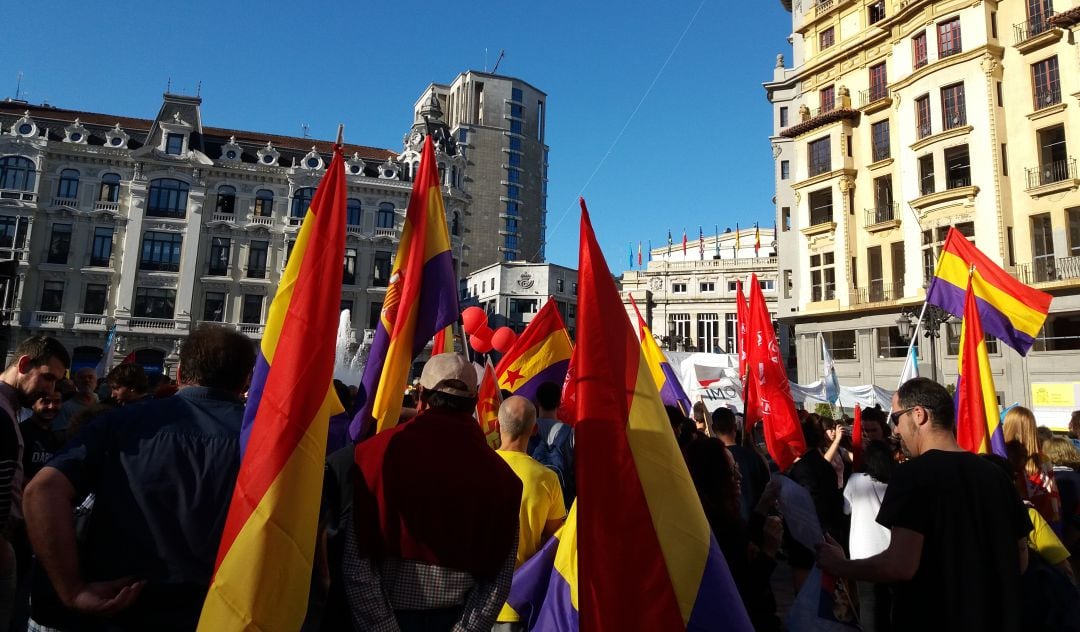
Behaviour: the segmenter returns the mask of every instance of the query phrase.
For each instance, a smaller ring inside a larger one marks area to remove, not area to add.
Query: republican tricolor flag
[[[966,450],[977,453],[992,452],[1001,456],[1007,456],[993,378],[982,325],[980,311],[976,305],[976,294],[972,286],[974,269],[969,276],[961,333],[957,398],[956,431],[958,445]]]
[[[689,416],[692,406],[690,400],[670,364],[657,343],[639,310],[632,296],[630,301],[635,313],[638,336],[640,340],[643,355],[665,406],[677,406],[685,415]]]
[[[558,311],[556,301],[550,297],[503,356],[495,369],[499,388],[508,390],[517,395],[533,400],[541,383],[549,381],[562,385],[565,379],[573,349],[567,330]]]
[[[270,308],[251,384],[241,433],[242,459],[217,556],[213,579],[204,603],[198,629],[203,632],[285,629],[299,630],[306,613],[312,572],[329,418],[344,411],[332,385],[344,255],[346,200],[343,159],[339,143],[305,217]]]
[[[500,434],[498,416],[498,412],[502,402],[501,395],[490,359],[487,359],[478,387],[476,410],[476,418],[489,444],[494,450],[500,446]]]
[[[410,198],[402,233],[361,386],[366,396],[366,404],[357,413],[350,426],[350,434],[354,439],[370,433],[366,428],[373,417],[376,432],[394,427],[399,421],[402,399],[412,362],[437,332],[456,321],[458,314],[457,281],[450,249],[450,243],[432,139],[427,135]]]

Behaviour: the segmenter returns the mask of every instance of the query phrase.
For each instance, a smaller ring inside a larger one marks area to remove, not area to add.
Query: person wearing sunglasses
[[[1023,613],[1021,574],[1027,565],[1027,534],[1032,526],[1015,487],[999,469],[976,455],[962,450],[956,442],[953,399],[944,387],[924,377],[905,382],[893,396],[891,421],[910,460],[898,466],[891,477],[876,521],[890,531],[890,543],[882,553],[863,559],[849,561],[835,542],[825,542],[817,546],[817,562],[824,572],[865,582],[895,582],[894,623],[898,630],[933,629],[1021,630]]]

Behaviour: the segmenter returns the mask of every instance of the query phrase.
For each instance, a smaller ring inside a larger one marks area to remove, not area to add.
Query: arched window
[[[386,229],[392,229],[395,227],[394,206],[392,203],[384,202],[379,205],[377,217],[377,228]]]
[[[120,185],[120,176],[115,173],[108,173],[103,175],[99,192],[98,201],[115,203],[118,202]]]
[[[297,189],[294,193],[291,206],[290,217],[295,218],[303,218],[306,214],[312,200],[315,189],[308,187]]]
[[[72,169],[65,169],[61,171],[57,192],[57,198],[66,199],[76,199],[78,194],[79,178],[79,171]]]
[[[221,185],[218,189],[215,212],[232,214],[235,210],[236,198],[236,189],[228,185]]]
[[[260,189],[256,194],[253,212],[254,216],[268,217],[272,214],[274,198],[273,192],[266,189]]]
[[[360,226],[362,218],[362,205],[360,200],[356,199],[347,199],[347,225],[354,226]]]
[[[152,180],[149,191],[147,209],[147,216],[185,218],[189,187],[187,183],[179,180],[168,178]]]
[[[0,159],[0,189],[22,191],[33,191],[36,180],[36,170],[32,161],[22,156],[7,156]]]
[[[461,233],[460,218],[460,212],[454,211],[452,215],[451,224],[451,234],[458,237]]]

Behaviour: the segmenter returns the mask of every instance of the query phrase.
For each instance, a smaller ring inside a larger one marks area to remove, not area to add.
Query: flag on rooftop
[[[201,615],[198,629],[207,632],[300,628],[306,615],[316,538],[329,418],[344,411],[332,385],[344,255],[346,202],[344,164],[339,140],[328,168],[306,214],[269,311],[248,396],[241,434],[242,460],[218,552],[212,581]]]

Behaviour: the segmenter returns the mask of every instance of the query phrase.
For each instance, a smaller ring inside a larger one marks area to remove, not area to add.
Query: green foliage
[[[829,404],[825,403],[820,403],[815,406],[814,413],[823,417],[831,419],[833,418],[833,412],[832,408]]]

